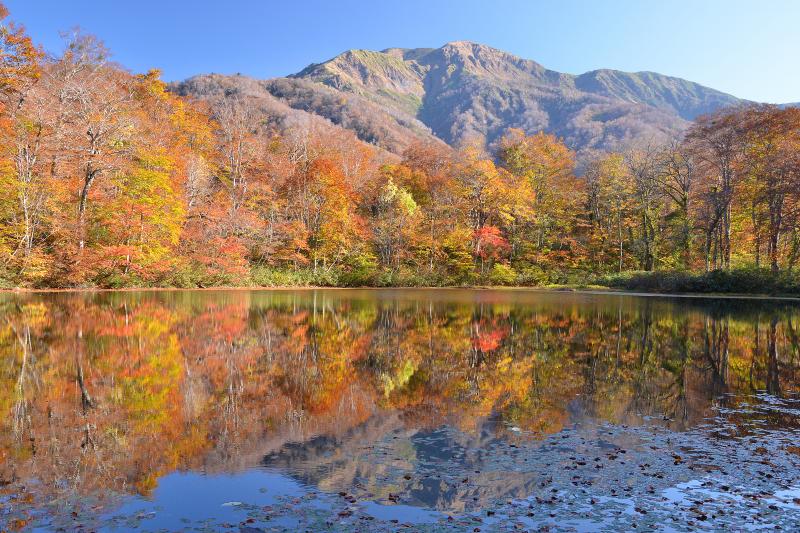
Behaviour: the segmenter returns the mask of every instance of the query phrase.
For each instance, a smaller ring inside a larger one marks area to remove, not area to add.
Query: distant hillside
[[[453,146],[476,138],[490,145],[511,126],[530,132],[542,130],[556,134],[583,157],[593,152],[622,149],[637,142],[661,142],[680,135],[695,116],[744,102],[735,97],[686,80],[650,72],[629,73],[611,70],[597,70],[576,76],[550,70],[537,63],[478,43],[454,42],[435,49],[388,49],[383,51],[349,50],[322,64],[313,64],[291,77],[260,81],[242,77],[198,76],[176,86],[181,93],[199,97],[245,92],[263,99],[271,107],[321,117],[335,125],[354,131],[361,139],[397,154],[412,141],[439,139]]]

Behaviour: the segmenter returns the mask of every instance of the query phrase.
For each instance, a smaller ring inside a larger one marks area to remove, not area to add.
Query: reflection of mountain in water
[[[486,505],[498,499],[523,498],[529,495],[540,476],[533,472],[515,472],[498,469],[492,451],[499,447],[506,448],[509,444],[497,434],[501,429],[495,421],[485,420],[476,433],[465,433],[446,426],[433,429],[410,429],[395,415],[375,417],[339,436],[316,436],[304,442],[292,442],[265,456],[261,464],[289,474],[303,483],[329,492],[354,491],[372,498],[395,502],[402,496],[402,503],[446,511],[459,511]]]

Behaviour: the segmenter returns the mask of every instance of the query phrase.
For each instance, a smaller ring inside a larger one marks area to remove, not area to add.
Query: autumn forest
[[[7,287],[56,287],[342,285],[350,286],[533,285],[600,283],[626,272],[757,272],[764,276],[791,276],[800,258],[800,109],[761,105],[731,107],[695,119],[682,138],[666,143],[642,139],[634,148],[580,158],[554,134],[511,129],[491,144],[479,138],[452,148],[443,142],[412,142],[398,155],[360,139],[352,132],[303,123],[279,130],[261,118],[257,102],[241,94],[210,102],[180,96],[153,71],[137,75],[112,62],[103,42],[77,31],[66,35],[62,54],[45,54],[19,26],[5,19],[0,38],[0,285]]]

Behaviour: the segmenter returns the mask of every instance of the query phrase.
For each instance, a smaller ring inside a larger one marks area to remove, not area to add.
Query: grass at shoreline
[[[148,290],[223,290],[343,288],[395,288],[399,289],[428,288],[481,289],[512,289],[516,288],[563,291],[621,292],[670,295],[777,297],[800,298],[800,275],[793,273],[773,273],[764,269],[741,269],[695,273],[671,271],[644,272],[636,271],[617,274],[586,276],[585,280],[557,284],[493,283],[489,280],[475,280],[471,283],[455,283],[426,277],[374,275],[367,279],[343,278],[328,272],[317,275],[307,271],[285,271],[275,270],[265,271],[254,271],[250,279],[238,280],[207,285],[177,285],[147,284],[127,286],[29,287],[16,287],[8,283],[0,284],[0,292],[15,291]]]
[[[773,273],[766,269],[747,268],[749,269],[718,270],[709,272],[696,273],[669,271],[647,272],[628,272],[600,277],[595,280],[596,284],[607,288],[650,293],[720,294],[733,294],[779,296],[800,296],[800,275],[792,272],[783,272]]]

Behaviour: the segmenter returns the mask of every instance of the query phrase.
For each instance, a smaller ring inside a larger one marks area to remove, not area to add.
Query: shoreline
[[[584,294],[674,298],[716,299],[772,300],[794,302],[800,302],[800,296],[738,293],[717,293],[653,292],[596,286],[589,287],[571,286],[443,286],[388,286],[384,287],[366,286],[345,287],[341,286],[300,285],[295,286],[224,286],[184,288],[176,287],[135,287],[113,288],[90,287],[84,288],[46,288],[42,289],[24,288],[0,289],[0,294],[74,293],[139,292],[183,292],[196,291],[200,292],[221,291],[301,291],[324,290],[362,290],[377,291],[386,290],[451,291],[458,290],[481,291],[535,292],[552,293],[564,292]]]

